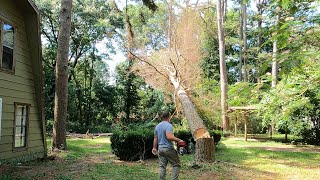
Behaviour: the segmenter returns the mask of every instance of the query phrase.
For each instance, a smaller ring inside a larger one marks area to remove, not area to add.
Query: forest
[[[154,121],[161,110],[168,109],[174,116],[174,122],[182,124],[185,120],[184,115],[173,86],[167,78],[166,68],[170,66],[178,68],[176,73],[181,85],[187,92],[201,118],[209,129],[217,129],[232,133],[235,126],[244,123],[243,115],[238,110],[227,114],[228,108],[234,106],[255,107],[249,118],[249,125],[248,133],[254,134],[269,133],[286,133],[302,136],[311,143],[317,144],[319,137],[319,77],[319,14],[317,1],[231,1],[223,11],[224,38],[219,39],[216,6],[213,2],[195,2],[191,1],[175,2],[156,2],[151,8],[140,2],[118,2],[123,9],[119,9],[116,1],[106,2],[97,0],[73,1],[70,43],[70,51],[68,57],[68,94],[67,131],[80,133],[91,132],[111,132],[113,128],[125,128],[131,125],[145,125]],[[59,1],[40,0],[36,2],[41,14],[41,27],[43,46],[43,59],[45,78],[45,111],[48,132],[52,131],[54,115],[55,73],[59,26]],[[117,59],[110,59],[115,51],[121,51],[128,59],[117,64],[113,74],[109,69],[107,61],[117,61]],[[222,40],[224,45],[224,55],[219,55],[219,44]],[[220,85],[221,77],[224,77],[225,89],[221,92]],[[222,60],[225,65],[225,71],[220,71]],[[97,48],[97,43],[103,43],[103,50]],[[225,104],[221,105],[221,99],[225,99]],[[243,132],[242,125],[237,130]],[[222,113],[226,117],[221,120]]]
[[[42,59],[44,78],[44,101],[48,154],[59,157],[67,162],[63,166],[51,161],[51,169],[40,169],[41,172],[54,171],[57,179],[123,179],[156,179],[159,172],[156,161],[151,153],[154,128],[160,121],[162,111],[169,111],[175,135],[188,143],[188,154],[182,157],[182,170],[180,175],[182,179],[314,179],[319,176],[320,113],[320,1],[312,0],[151,0],[34,0],[41,17],[40,25],[42,46]],[[71,163],[80,161],[83,176],[62,171],[57,174],[57,169],[64,167],[72,168]],[[0,177],[9,178],[21,177],[19,173],[15,173]],[[38,174],[40,179],[50,177],[48,174]],[[32,170],[23,174],[34,178]],[[110,161],[109,154],[117,156]],[[43,166],[31,164],[35,169]],[[106,133],[112,137],[103,137]],[[85,173],[91,169],[93,173]]]

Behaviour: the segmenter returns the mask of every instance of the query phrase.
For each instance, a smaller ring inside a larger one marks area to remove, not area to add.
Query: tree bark
[[[169,14],[168,19],[168,41],[169,49],[171,49],[173,45],[172,45],[173,43],[172,36],[172,32],[173,26],[172,28],[173,20],[173,9],[172,0],[169,0],[168,5],[168,16]]]
[[[215,154],[214,156],[215,151],[214,144],[214,140],[211,138],[201,138],[196,141],[196,145],[195,160],[196,163],[203,163],[203,162],[207,163],[211,163],[215,161]]]
[[[263,1],[261,0],[259,0],[257,4],[258,14],[258,36],[257,40],[258,46],[258,53],[259,54],[263,53],[262,52],[262,38],[261,40],[262,35],[261,30],[262,32],[262,10],[263,12],[262,8],[263,4],[262,5]],[[260,79],[261,73],[261,63],[262,63],[261,59],[258,55],[258,61],[257,78],[257,82],[260,83],[261,83],[261,77]]]
[[[273,45],[272,63],[272,85],[271,83],[272,88],[275,88],[278,82],[278,69],[279,64],[277,60],[277,50],[278,52],[277,44],[277,40],[274,40]],[[275,132],[275,123],[273,119],[272,118],[271,126],[271,130],[270,134],[272,139],[272,136]],[[279,18],[279,11],[278,6],[276,10],[276,15],[275,26],[278,26]]]
[[[288,133],[288,129],[289,128],[285,127],[285,142],[288,142],[288,135],[287,137]]]
[[[241,82],[243,78],[242,75],[242,70],[243,54],[243,43],[242,45],[243,41],[243,16],[242,9],[241,7],[240,14],[240,33],[239,31],[240,37],[240,43],[241,41],[240,45],[239,60],[239,81]]]
[[[178,92],[178,98],[182,106],[183,110],[188,122],[188,124],[194,139],[196,141],[201,138],[209,138],[210,136],[209,132],[208,132],[206,127],[204,125],[203,121],[198,114],[191,100],[185,91],[181,87],[180,90]]]
[[[277,41],[276,38],[273,42],[273,46],[272,63],[272,88],[273,88],[277,85],[278,79],[278,69],[277,52],[278,50],[277,45]],[[279,18],[279,9],[277,6],[276,13],[275,25],[276,27],[278,26]],[[275,32],[274,34],[276,34]]]
[[[72,0],[61,0],[60,26],[58,40],[58,49],[56,61],[56,88],[55,99],[54,116],[53,139],[53,149],[67,149],[66,138],[66,128],[67,114],[68,92],[68,61],[69,45],[71,29],[71,20]]]
[[[248,82],[248,73],[247,64],[248,60],[247,53],[247,37],[246,33],[247,29],[247,7],[246,3],[242,2],[242,6],[243,26],[242,25],[243,29],[243,58],[244,74],[244,82]]]
[[[234,136],[237,137],[237,115],[235,118],[235,125],[234,123],[235,128],[234,131],[235,129]]]
[[[227,114],[228,107],[227,102],[227,97],[228,85],[227,74],[225,56],[225,31],[223,18],[224,16],[223,14],[224,10],[222,6],[222,0],[217,0],[217,12],[218,28],[219,48],[220,68],[220,78],[221,98],[222,122],[223,130],[224,131],[230,130],[229,129],[229,120]]]
[[[276,87],[278,80],[278,62],[276,58],[277,50],[278,50],[277,47],[277,43],[275,40],[273,43],[273,51],[272,62],[273,60],[272,65],[272,88]]]
[[[198,114],[193,103],[192,102],[185,90],[180,86],[179,81],[178,82],[172,74],[169,76],[171,82],[177,91],[177,95],[180,102],[186,118],[188,122],[189,128],[192,134],[193,138],[196,142],[196,146],[195,161],[196,163],[207,162],[213,162],[214,160],[214,145],[212,137],[211,139],[209,133],[207,129],[204,125],[203,121]]]
[[[248,115],[246,114],[244,115],[244,119],[245,123],[244,121],[245,131],[245,141],[247,141],[247,131],[248,119]]]

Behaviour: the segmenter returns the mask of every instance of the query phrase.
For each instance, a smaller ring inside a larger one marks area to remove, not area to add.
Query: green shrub
[[[120,160],[131,161],[141,160],[153,157],[155,157],[151,152],[153,144],[154,131],[150,127],[149,129],[143,128],[139,129],[133,128],[126,131],[114,131],[111,140],[111,147],[113,152]],[[185,141],[190,145],[195,144],[191,135],[190,131],[180,130],[174,134],[181,139]],[[214,138],[215,146],[221,139],[222,133],[219,131],[209,131],[211,136]]]
[[[303,140],[304,141],[308,144],[314,145],[318,145],[319,147],[320,143],[320,129],[315,127],[311,129],[304,129],[306,130],[302,131],[301,135]]]
[[[151,151],[153,143],[153,138],[154,136],[153,129],[137,129],[139,130],[117,131],[113,132],[113,134],[111,138],[111,147],[114,154],[121,160],[130,161],[141,160],[153,157]]]

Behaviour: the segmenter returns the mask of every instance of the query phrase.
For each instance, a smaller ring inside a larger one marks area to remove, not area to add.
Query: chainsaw
[[[187,153],[187,148],[186,150],[187,144],[185,141],[180,141],[182,142],[178,142],[177,145],[178,153],[181,155],[183,155]]]

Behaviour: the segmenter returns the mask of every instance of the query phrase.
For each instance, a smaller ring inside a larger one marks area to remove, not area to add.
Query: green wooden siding
[[[18,9],[15,2],[8,0],[0,0],[0,18],[5,21],[12,24],[15,28],[15,45],[14,49],[15,65],[15,74],[10,74],[0,71],[0,96],[3,100],[2,119],[2,130],[0,142],[0,160],[5,160],[19,158],[33,154],[37,154],[36,157],[43,155],[44,150],[42,132],[41,115],[39,114],[38,101],[36,93],[35,85],[34,76],[33,71],[34,67],[32,67],[34,63],[31,58],[31,51],[26,31],[26,27],[25,14]],[[29,119],[29,126],[27,134],[27,149],[24,151],[18,152],[13,149],[14,127],[14,102],[30,104]]]

